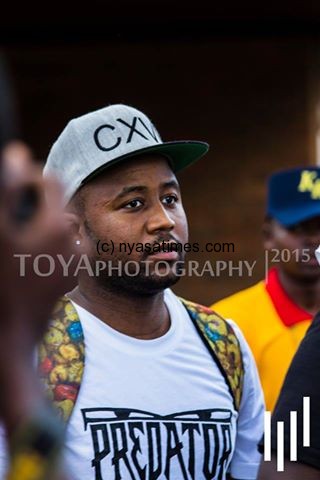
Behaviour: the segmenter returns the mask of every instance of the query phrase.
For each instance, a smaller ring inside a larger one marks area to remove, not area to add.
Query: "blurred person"
[[[41,173],[32,162],[33,154],[28,145],[21,139],[16,98],[4,56],[0,51],[0,249],[1,265],[0,278],[1,284],[0,301],[0,416],[5,428],[10,454],[8,480],[62,480],[62,476],[58,473],[58,465],[64,434],[64,427],[59,422],[58,418],[46,401],[35,371],[34,358],[34,351],[47,326],[49,315],[58,296],[72,283],[57,272],[53,284],[37,277],[30,271],[26,271],[26,278],[21,278],[17,261],[13,256],[18,252],[30,252],[34,255],[48,253],[70,254],[71,248],[66,220],[62,215],[60,193],[55,183],[51,181],[43,181]],[[51,200],[48,205],[44,201],[44,188],[51,190]],[[0,467],[0,477],[4,480],[4,469]]]
[[[290,363],[314,315],[320,310],[320,271],[314,253],[320,242],[320,169],[316,167],[306,167],[285,170],[277,172],[270,177],[268,185],[268,197],[266,217],[263,227],[264,246],[270,262],[274,264],[267,273],[266,279],[253,286],[214,303],[211,308],[226,318],[232,318],[241,329],[255,357],[265,397],[267,410],[273,410]]]
[[[320,401],[320,392],[317,367],[320,363],[320,314],[317,313],[291,362],[271,419],[271,461],[262,461],[259,473],[259,480],[271,480],[279,478],[279,474],[285,480],[298,480],[302,478],[308,480],[315,480],[320,479],[320,418],[318,406]],[[283,448],[284,456],[284,472],[279,472],[277,462],[277,427],[279,421],[284,423],[284,444]],[[292,461],[291,418],[291,412],[296,412],[297,422],[297,432],[295,446],[296,450],[296,460]],[[309,415],[304,413],[304,398],[308,398],[310,408]],[[309,422],[308,441],[304,439],[304,422]],[[320,265],[320,245],[315,253],[318,262]],[[262,439],[259,446],[260,451],[264,454],[264,439]]]
[[[4,424],[9,444],[10,454],[8,480],[36,480],[61,479],[58,468],[64,434],[64,428],[45,399],[42,388],[36,374],[34,362],[35,347],[43,335],[48,325],[48,318],[59,295],[72,284],[59,270],[49,279],[40,278],[29,268],[22,277],[19,264],[14,256],[17,252],[30,254],[34,257],[38,254],[54,255],[58,253],[67,257],[72,254],[73,248],[70,238],[67,216],[63,214],[61,206],[61,191],[54,181],[47,180],[43,181],[41,173],[31,162],[23,147],[15,156],[12,151],[1,158],[0,229],[0,254],[1,260],[0,281],[1,285],[0,296],[0,416]],[[43,200],[46,189],[47,201]],[[1,479],[5,475],[2,468]]]
[[[226,321],[207,308],[176,297],[170,288],[179,280],[179,268],[184,262],[184,252],[167,249],[169,245],[186,244],[188,237],[188,226],[175,173],[205,154],[209,146],[202,142],[181,141],[163,143],[151,120],[140,111],[125,105],[113,105],[76,118],[69,122],[51,149],[45,168],[45,175],[55,175],[64,181],[64,202],[73,219],[72,227],[73,239],[83,263],[78,272],[78,286],[60,299],[51,317],[50,327],[40,349],[40,373],[54,404],[67,422],[64,463],[73,480],[152,478],[256,479],[260,457],[256,446],[262,435],[264,407],[261,388],[252,355],[241,333],[232,321]],[[141,246],[128,252],[120,250],[122,241]]]
[[[311,324],[294,357],[288,371],[272,416],[271,427],[271,438],[272,456],[271,461],[263,461],[259,473],[259,480],[272,480],[280,478],[284,480],[320,480],[320,417],[319,412],[320,394],[318,366],[320,365],[320,314],[318,313]],[[284,421],[284,472],[277,471],[277,421]],[[303,397],[310,397],[310,446],[303,446]],[[297,461],[290,461],[290,450],[291,446],[290,435],[290,412],[297,412]],[[263,440],[260,445],[261,452],[263,452]]]
[[[1,156],[2,162],[9,164],[11,169],[13,169],[16,167],[13,165],[17,164],[17,169],[21,168],[22,165],[26,166],[28,163],[32,162],[33,158],[33,153],[30,147],[26,143],[21,140],[11,140],[4,145],[1,151]]]

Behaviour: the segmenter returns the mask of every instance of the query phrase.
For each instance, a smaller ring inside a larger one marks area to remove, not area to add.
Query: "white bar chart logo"
[[[277,471],[282,472],[284,471],[284,421],[277,421],[277,447],[276,451],[277,457]],[[303,397],[303,447],[310,447],[310,397]],[[297,411],[290,411],[290,461],[297,461]],[[264,461],[271,461],[271,412],[266,410],[264,417]]]

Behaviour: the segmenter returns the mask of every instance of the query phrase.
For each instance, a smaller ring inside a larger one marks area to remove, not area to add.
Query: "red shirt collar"
[[[276,310],[282,321],[285,325],[289,327],[299,322],[307,320],[312,320],[312,315],[308,312],[297,305],[287,294],[281,285],[277,268],[274,267],[269,270],[265,284],[266,290],[270,296]]]

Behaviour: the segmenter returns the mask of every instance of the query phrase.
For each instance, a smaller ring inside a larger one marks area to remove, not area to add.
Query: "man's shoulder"
[[[178,297],[180,301],[184,304],[187,309],[193,310],[206,315],[216,315],[220,317],[221,319],[221,316],[211,307],[206,306],[193,300],[186,299],[183,297]]]
[[[216,325],[223,323],[227,324],[232,331],[233,329],[232,322],[231,322],[213,308],[209,306],[206,306],[201,303],[196,302],[193,300],[186,299],[182,297],[177,297],[182,303],[187,310],[190,316],[194,319],[198,318],[202,322],[209,323],[214,321]]]
[[[215,351],[216,347],[216,342],[219,350],[222,344],[228,345],[226,344],[232,345],[239,350],[241,356],[241,349],[243,338],[239,327],[231,320],[225,318],[210,307],[179,297],[179,299],[186,308],[194,324],[198,327],[198,331],[208,340],[211,346]]]
[[[243,387],[244,369],[240,341],[234,325],[230,322],[226,320],[210,308],[186,299],[180,298],[192,319],[195,326],[205,342],[215,361],[217,361],[229,387],[231,393],[233,397],[235,408],[239,411]]]

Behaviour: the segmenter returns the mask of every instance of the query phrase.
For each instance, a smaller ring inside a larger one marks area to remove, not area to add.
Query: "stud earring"
[[[76,240],[75,244],[76,242],[76,245],[80,245],[80,240]]]

